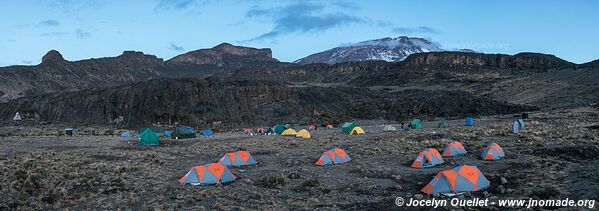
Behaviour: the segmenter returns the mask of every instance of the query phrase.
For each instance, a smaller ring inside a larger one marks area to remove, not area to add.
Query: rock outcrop
[[[234,65],[239,66],[246,62],[275,62],[279,61],[273,58],[271,50],[267,48],[261,49],[239,46],[235,46],[228,43],[223,43],[209,49],[202,49],[182,54],[175,57],[167,61],[168,64],[175,65],[187,65],[191,64],[198,65],[202,65],[209,64],[222,66],[225,65]]]
[[[375,91],[367,89],[310,87],[290,87],[267,81],[235,81],[210,79],[159,79],[103,90],[90,90],[26,98],[22,98],[10,103],[0,104],[0,115],[4,117],[19,110],[29,116],[38,116],[45,121],[60,121],[84,124],[113,124],[131,127],[148,125],[154,123],[173,123],[177,122],[195,126],[211,127],[213,122],[222,122],[221,127],[231,127],[269,125],[280,122],[305,124],[317,122],[338,122],[353,118],[364,119],[380,119],[403,120],[416,116],[420,117],[478,115],[517,112],[534,108],[501,103],[460,92],[412,90],[397,92]]]

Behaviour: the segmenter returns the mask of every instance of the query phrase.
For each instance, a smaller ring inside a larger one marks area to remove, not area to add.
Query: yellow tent
[[[358,135],[365,134],[364,130],[360,127],[354,127],[351,132],[350,135]]]
[[[280,134],[283,136],[293,136],[297,135],[297,132],[293,129],[290,128],[285,130]]]
[[[309,133],[310,132],[304,129],[300,130],[297,134],[296,137],[301,138],[307,139],[311,137],[311,134]]]

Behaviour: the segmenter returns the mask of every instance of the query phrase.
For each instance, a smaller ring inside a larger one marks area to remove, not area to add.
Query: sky
[[[374,0],[364,1],[331,0],[325,1],[273,0],[55,0],[1,0],[0,5],[0,66],[39,64],[43,55],[51,49],[58,50],[68,61],[120,55],[124,50],[134,50],[157,56],[166,60],[184,52],[212,47],[224,42],[239,45],[261,48],[271,48],[274,57],[282,61],[293,61],[311,54],[350,43],[386,37],[408,36],[425,38],[439,44],[445,49],[467,48],[481,52],[515,54],[521,52],[537,52],[551,54],[576,63],[588,62],[599,58],[599,1],[585,0],[542,1],[524,0],[481,1],[477,0],[431,1]]]

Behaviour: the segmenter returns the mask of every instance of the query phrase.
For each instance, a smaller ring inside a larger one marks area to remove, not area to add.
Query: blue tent
[[[209,130],[203,130],[202,132],[201,130],[201,135],[211,136],[215,133],[213,131]]]
[[[466,120],[466,126],[473,126],[474,121],[473,118],[474,117],[467,117]]]
[[[129,131],[127,131],[122,133],[119,135],[122,137],[131,137],[131,135]]]
[[[168,130],[164,132],[164,136],[167,137],[171,137],[171,136],[173,133],[173,131],[168,131]]]

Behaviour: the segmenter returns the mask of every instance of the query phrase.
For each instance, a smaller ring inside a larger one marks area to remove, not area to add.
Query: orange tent
[[[237,178],[230,172],[228,168],[224,166],[219,163],[211,163],[213,164],[208,164],[201,166],[196,166],[192,167],[190,171],[178,181],[181,183],[196,185],[212,185],[232,182]]]
[[[423,168],[432,167],[436,165],[442,164],[444,162],[440,154],[436,149],[432,148],[428,148],[418,154],[417,158],[416,158],[411,167],[414,168]]]
[[[427,194],[441,193],[446,194],[457,194],[465,192],[477,191],[483,189],[490,187],[490,182],[480,171],[477,167],[473,166],[463,165],[450,170],[442,171],[437,174],[421,191]]]

